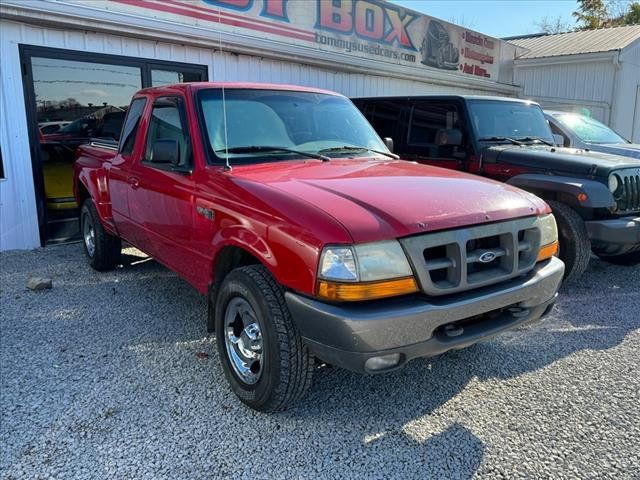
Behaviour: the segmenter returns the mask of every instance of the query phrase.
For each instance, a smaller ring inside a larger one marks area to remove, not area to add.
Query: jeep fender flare
[[[614,207],[616,203],[612,194],[604,184],[593,180],[562,176],[553,176],[541,174],[522,174],[513,177],[506,182],[511,185],[538,195],[544,198],[558,200],[573,207],[592,208],[607,208]]]

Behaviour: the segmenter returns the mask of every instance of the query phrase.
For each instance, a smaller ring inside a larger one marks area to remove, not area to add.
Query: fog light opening
[[[401,355],[398,353],[386,355],[373,357],[368,359],[365,363],[365,370],[373,372],[381,371],[393,368],[399,365],[401,360]]]

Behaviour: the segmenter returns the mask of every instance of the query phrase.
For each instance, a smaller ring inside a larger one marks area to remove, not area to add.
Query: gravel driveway
[[[213,340],[205,330],[206,303],[192,287],[134,249],[128,249],[124,267],[112,273],[94,273],[85,264],[79,244],[26,252],[1,253],[1,374],[0,475],[2,479],[35,478],[152,478],[357,478],[640,478],[640,268],[614,267],[595,260],[581,283],[565,287],[554,314],[541,322],[466,349],[426,360],[415,361],[399,372],[378,376],[362,376],[331,368],[318,369],[310,394],[292,410],[268,416],[244,408],[226,387]],[[55,288],[42,292],[28,292],[24,286],[29,275],[52,276]]]

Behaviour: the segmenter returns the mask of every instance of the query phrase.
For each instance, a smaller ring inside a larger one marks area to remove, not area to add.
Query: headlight
[[[334,301],[348,301],[367,300],[413,293],[417,291],[417,285],[407,258],[398,241],[389,241],[344,247],[331,246],[325,248],[321,256],[318,277],[318,296]]]
[[[537,261],[541,261],[550,258],[558,253],[559,244],[558,243],[558,234],[557,225],[554,217],[551,213],[544,216],[538,217],[538,224],[541,234],[541,238],[540,243],[541,247],[538,254]]]
[[[610,175],[608,181],[608,187],[611,192],[614,193],[619,189],[620,183],[617,175]]]

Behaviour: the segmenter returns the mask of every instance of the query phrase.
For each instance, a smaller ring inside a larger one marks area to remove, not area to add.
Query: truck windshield
[[[242,164],[306,158],[319,158],[367,156],[388,155],[388,149],[356,107],[346,97],[308,92],[225,88],[225,103],[223,108],[222,89],[208,89],[198,92],[198,101],[212,161],[222,163],[228,157],[231,164]]]
[[[607,126],[589,117],[583,115],[567,113],[568,114],[554,114],[554,117],[563,125],[577,136],[583,141],[588,143],[603,144],[609,144],[626,143],[628,142]]]
[[[526,143],[539,141],[553,144],[554,139],[549,125],[539,105],[518,102],[473,100],[468,103],[473,126],[477,138],[481,141],[496,141],[501,138],[513,143],[513,140]]]

